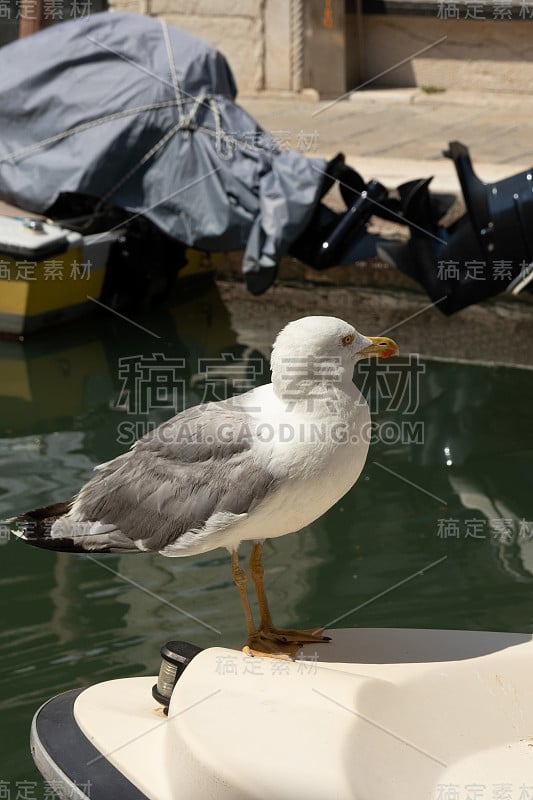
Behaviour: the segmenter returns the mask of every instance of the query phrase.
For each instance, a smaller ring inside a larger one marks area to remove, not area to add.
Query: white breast
[[[299,530],[312,522],[328,510],[355,484],[365,464],[369,446],[370,416],[367,404],[354,385],[349,409],[343,413],[314,418],[277,408],[273,412],[265,429],[264,441],[258,444],[258,457],[268,459],[270,469],[281,478],[279,487],[262,502],[234,532],[243,539],[272,538]],[[273,440],[267,441],[272,434]]]
[[[318,518],[336,503],[356,482],[364,466],[367,454],[370,429],[370,414],[366,403],[354,385],[340,413],[309,414],[286,409],[282,404],[274,402],[271,386],[260,387],[249,395],[249,414],[261,421],[253,447],[257,460],[266,467],[275,480],[275,486],[258,505],[243,515],[217,514],[207,522],[202,530],[184,534],[177,541],[160,552],[168,556],[179,556],[203,552],[219,547],[236,548],[241,541],[274,538],[300,530]]]

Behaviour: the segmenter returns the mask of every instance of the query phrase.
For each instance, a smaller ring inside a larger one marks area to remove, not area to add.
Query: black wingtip
[[[57,503],[25,512],[9,520],[16,530],[15,535],[29,544],[46,549],[63,550],[71,552],[83,552],[72,539],[51,538],[51,528],[55,521],[66,514],[70,509],[72,504],[70,501]]]
[[[73,553],[83,553],[87,551],[72,539],[44,536],[33,536],[25,531],[23,535],[19,535],[20,540],[34,547],[51,551],[55,551]]]
[[[11,522],[21,522],[38,521],[46,519],[57,519],[66,514],[70,509],[72,504],[69,500],[68,502],[61,502],[31,510],[12,518]]]

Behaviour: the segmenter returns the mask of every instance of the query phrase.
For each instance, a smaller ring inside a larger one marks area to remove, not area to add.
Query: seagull
[[[328,641],[321,627],[313,630],[281,630],[273,625],[264,584],[263,547],[265,540],[299,531],[322,515],[350,490],[362,471],[368,451],[371,419],[367,403],[353,382],[354,364],[373,355],[385,359],[398,353],[398,345],[388,337],[366,337],[342,319],[326,316],[307,316],[289,323],[276,337],[271,358],[271,382],[222,401],[206,403],[186,409],[134,443],[129,451],[95,468],[94,474],[73,499],[30,511],[14,518],[17,535],[31,545],[59,551],[120,554],[154,552],[169,557],[189,556],[224,547],[231,555],[232,577],[240,595],[247,626],[246,653],[292,658],[302,643]],[[242,541],[252,541],[249,569],[258,601],[259,625],[255,624],[247,594],[247,572],[240,566],[238,550]]]

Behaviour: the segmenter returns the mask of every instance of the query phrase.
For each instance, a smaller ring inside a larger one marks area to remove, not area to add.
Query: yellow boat
[[[89,312],[101,303],[105,280],[110,268],[110,251],[123,235],[124,229],[119,227],[103,232],[83,235],[37,215],[31,214],[0,202],[0,335],[17,336],[26,335]],[[175,264],[178,280],[183,281],[213,276],[216,258],[213,254],[186,248],[184,265]]]

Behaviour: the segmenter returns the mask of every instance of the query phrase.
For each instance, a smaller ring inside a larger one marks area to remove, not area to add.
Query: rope
[[[163,33],[172,82],[173,87],[175,92],[177,108],[178,108],[178,119],[181,121],[183,114],[183,106],[182,95],[177,76],[171,43],[167,24],[165,20],[160,20],[163,29]]]
[[[303,89],[304,75],[304,4],[303,0],[291,0],[290,15],[290,57],[291,87],[293,91],[299,92]]]

